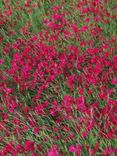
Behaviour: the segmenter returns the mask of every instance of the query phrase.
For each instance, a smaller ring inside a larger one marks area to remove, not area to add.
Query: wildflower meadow
[[[117,1],[115,0],[0,0],[0,156],[117,156]]]

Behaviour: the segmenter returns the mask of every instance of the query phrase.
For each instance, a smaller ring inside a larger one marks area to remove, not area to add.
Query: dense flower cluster
[[[1,156],[12,155],[17,156],[18,154],[36,156],[42,155],[55,156],[59,156],[68,155],[74,153],[78,156],[83,155],[88,155],[93,156],[97,153],[103,156],[109,155],[117,153],[117,149],[115,144],[117,137],[117,66],[117,47],[116,45],[117,41],[116,36],[110,25],[116,26],[113,24],[116,20],[116,12],[117,8],[114,0],[111,5],[111,1],[107,0],[102,1],[100,0],[87,0],[77,1],[61,2],[63,5],[55,4],[53,0],[50,3],[51,9],[47,11],[43,21],[43,28],[37,33],[33,34],[30,30],[31,26],[30,22],[17,31],[13,30],[15,24],[14,17],[14,10],[26,11],[29,16],[31,15],[36,7],[41,7],[41,3],[34,3],[30,0],[27,1],[22,7],[17,0],[16,2],[19,7],[15,6],[13,11],[12,5],[9,1],[5,1],[5,7],[4,11],[0,16],[0,26],[4,27],[8,22],[7,35],[13,38],[16,34],[21,32],[22,36],[18,37],[14,40],[2,45],[2,54],[0,60],[0,152]],[[4,44],[5,40],[1,35],[0,39]],[[107,146],[103,145],[107,140]],[[69,9],[65,8],[68,4]],[[18,15],[19,19],[23,17]],[[108,29],[104,29],[106,25]]]

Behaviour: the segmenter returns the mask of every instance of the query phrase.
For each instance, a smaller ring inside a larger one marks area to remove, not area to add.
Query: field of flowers
[[[115,156],[117,153],[117,1],[115,0],[0,0],[0,156]]]

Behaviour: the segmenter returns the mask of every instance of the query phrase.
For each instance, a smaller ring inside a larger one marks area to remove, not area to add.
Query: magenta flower
[[[49,148],[48,155],[49,156],[58,156],[58,147],[55,145],[54,144],[51,148],[50,150]]]
[[[87,24],[86,26],[82,26],[81,29],[82,34],[83,33],[87,31],[88,28]]]
[[[3,63],[3,59],[0,59],[0,65],[4,64]]]
[[[117,85],[117,78],[113,78],[112,80],[112,84]]]
[[[29,140],[28,139],[25,143],[24,149],[27,151],[34,151],[35,147],[34,146],[34,142]]]
[[[69,148],[69,152],[75,152],[76,151],[76,147],[73,145],[72,144]]]

